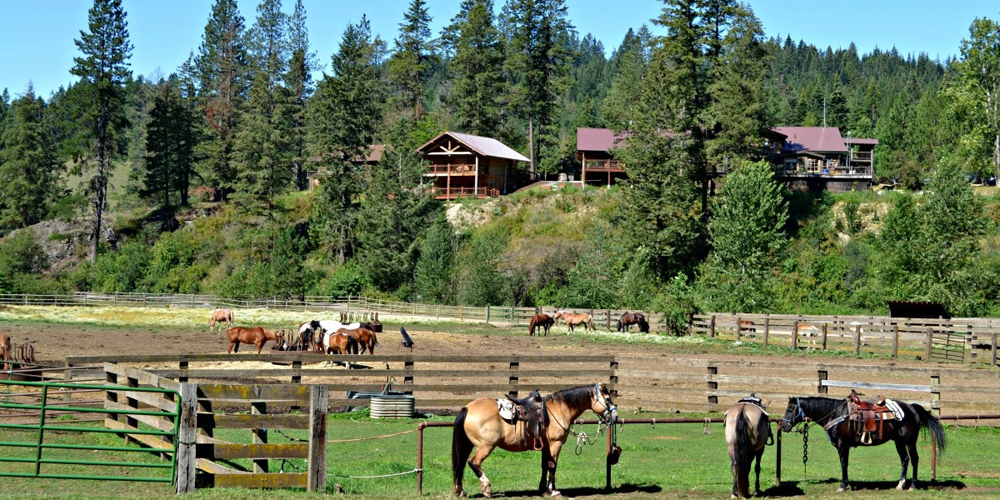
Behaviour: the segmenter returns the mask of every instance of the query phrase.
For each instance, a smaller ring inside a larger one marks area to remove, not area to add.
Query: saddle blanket
[[[897,420],[903,420],[904,414],[902,409],[896,401],[887,398],[885,401],[885,406],[891,410]]]
[[[515,411],[514,404],[511,400],[507,399],[497,399],[498,411],[501,418],[509,422],[513,422],[515,415]]]

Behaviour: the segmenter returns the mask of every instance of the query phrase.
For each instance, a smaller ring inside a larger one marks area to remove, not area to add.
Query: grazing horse
[[[649,333],[649,325],[644,314],[640,312],[633,313],[629,312],[625,312],[616,323],[618,333],[624,331],[629,332],[631,325],[638,324],[640,333]]]
[[[554,318],[555,320],[562,319],[567,325],[570,333],[574,332],[574,327],[577,325],[583,324],[586,332],[588,330],[594,331],[594,328],[591,315],[587,313],[568,313],[564,311],[558,311]]]
[[[229,342],[229,353],[238,352],[239,344],[242,343],[256,345],[258,355],[267,341],[273,341],[279,345],[284,342],[284,332],[277,333],[270,330],[266,330],[260,327],[231,327],[226,329]]]
[[[536,328],[543,328],[546,337],[550,328],[555,322],[554,318],[546,314],[545,313],[534,315],[529,324],[529,335],[534,336]]]
[[[374,348],[378,343],[376,334],[369,329],[362,327],[354,329],[349,329],[343,328],[336,331],[337,334],[342,333],[354,338],[361,349],[361,354],[365,354],[366,350],[369,354],[374,354]]]
[[[499,414],[497,399],[482,397],[467,404],[456,417],[453,428],[452,461],[454,492],[456,496],[465,496],[462,484],[466,462],[480,481],[483,494],[488,498],[492,498],[491,483],[482,469],[482,463],[496,447],[515,452],[530,451],[534,449],[532,440],[524,440],[524,422],[508,423]],[[567,439],[571,424],[586,411],[591,410],[600,416],[603,422],[610,425],[617,421],[617,410],[606,387],[597,384],[561,390],[550,395],[544,399],[545,418],[542,426],[542,473],[538,491],[554,496],[560,495],[555,486],[555,474],[560,451]],[[477,451],[469,461],[473,448]]]
[[[327,354],[358,354],[359,344],[358,340],[345,333],[339,332],[324,336],[323,345],[323,351]]]
[[[751,397],[732,405],[724,414],[725,437],[728,445],[728,451],[732,466],[733,480],[732,498],[749,497],[749,476],[751,463],[756,459],[755,474],[756,472],[755,491],[756,495],[760,497],[760,462],[766,446],[769,440],[773,442],[768,415],[759,404],[759,399]]]
[[[0,334],[0,369],[6,370],[12,367],[10,363],[12,356],[10,335],[4,334]]]
[[[212,316],[209,322],[211,331],[215,332],[214,328],[218,322],[221,326],[221,323],[225,322],[227,326],[227,329],[231,327],[234,320],[233,310],[229,309],[217,309],[213,311]]]
[[[878,417],[879,433],[863,433],[858,430],[862,423],[852,416],[849,399],[837,399],[821,397],[791,397],[781,423],[782,431],[789,432],[807,417],[823,427],[831,444],[836,447],[841,462],[842,478],[838,491],[845,491],[848,486],[848,472],[849,452],[852,447],[880,445],[893,440],[901,462],[901,474],[896,489],[901,491],[905,484],[908,463],[912,461],[913,471],[910,489],[917,489],[917,471],[919,459],[916,444],[921,428],[928,428],[938,448],[944,453],[946,443],[943,429],[938,420],[919,404],[885,400],[886,407],[896,406],[890,414],[899,411],[903,416],[890,419],[884,413]]]

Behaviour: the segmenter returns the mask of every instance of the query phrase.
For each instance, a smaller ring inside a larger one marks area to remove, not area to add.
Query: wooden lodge
[[[530,162],[530,160],[496,139],[448,131],[447,130],[417,149],[427,163],[427,170],[424,175],[432,180],[431,184],[437,199],[452,200],[462,197],[474,197],[478,198],[495,197],[512,192],[514,188],[523,184],[526,179],[526,174],[518,168],[518,162]]]
[[[798,190],[823,190],[836,192],[870,188],[874,177],[873,149],[878,143],[878,139],[843,137],[837,127],[775,127],[774,131],[784,136],[780,143],[781,154],[776,157],[779,164],[778,177],[784,180],[790,188]]]
[[[610,129],[602,128],[577,128],[577,159],[581,164],[581,181],[586,184],[611,186],[617,180],[625,178],[624,163],[614,157],[614,150],[621,146],[622,136],[616,136]]]

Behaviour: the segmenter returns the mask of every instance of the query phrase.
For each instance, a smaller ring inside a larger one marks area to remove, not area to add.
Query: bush
[[[121,246],[117,252],[106,252],[99,254],[91,270],[90,281],[96,290],[109,293],[121,292],[143,292],[148,290],[146,278],[149,266],[150,256],[149,246],[140,242],[127,242]]]

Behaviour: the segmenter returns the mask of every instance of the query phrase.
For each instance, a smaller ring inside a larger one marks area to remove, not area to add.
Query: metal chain
[[[807,471],[808,453],[808,422],[804,424],[802,432],[803,436],[803,453],[802,458],[804,470],[804,475]]]

